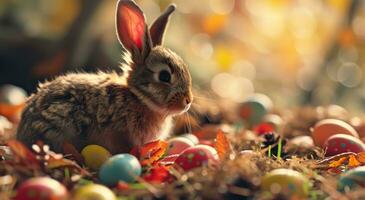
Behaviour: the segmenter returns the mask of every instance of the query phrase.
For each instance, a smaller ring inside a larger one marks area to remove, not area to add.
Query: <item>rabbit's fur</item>
[[[171,14],[175,7],[171,6],[155,21],[149,31],[145,25],[144,14],[132,0],[118,0],[116,22],[118,38],[121,43],[131,55],[130,60],[126,59],[127,63],[122,66],[125,73],[121,75],[114,73],[104,73],[100,72],[96,74],[78,73],[61,76],[52,81],[40,84],[38,91],[28,99],[26,108],[24,109],[17,133],[17,138],[28,145],[34,144],[39,139],[50,145],[56,151],[62,151],[63,142],[72,143],[79,151],[87,144],[96,144],[106,147],[112,154],[126,152],[135,146],[140,146],[152,140],[166,137],[168,133],[161,129],[166,129],[170,126],[171,116],[182,113],[188,109],[192,101],[191,84],[191,79],[188,68],[181,58],[170,50],[161,46],[165,27]],[[162,71],[168,71],[171,77],[170,82],[164,82],[159,78]]]

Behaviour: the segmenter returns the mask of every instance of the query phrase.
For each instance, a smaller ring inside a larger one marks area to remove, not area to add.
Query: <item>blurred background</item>
[[[362,113],[365,109],[364,71],[365,67],[365,2],[356,0],[140,0],[136,0],[145,12],[148,22],[151,23],[169,3],[175,3],[178,11],[172,16],[165,40],[165,45],[180,54],[190,66],[195,88],[207,90],[211,95],[235,102],[240,102],[254,93],[263,93],[269,96],[278,108],[305,105],[326,105],[336,103],[356,113]],[[0,85],[11,84],[21,87],[29,93],[34,92],[38,82],[71,71],[118,70],[122,49],[117,41],[114,26],[114,13],[116,0],[0,0]]]

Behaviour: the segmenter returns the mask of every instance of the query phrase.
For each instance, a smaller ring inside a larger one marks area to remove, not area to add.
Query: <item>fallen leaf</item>
[[[350,155],[349,157],[348,166],[352,168],[359,166],[363,165],[362,164],[362,163],[358,161],[354,155]]]
[[[365,164],[365,152],[361,152],[357,154],[356,159],[363,164]]]
[[[39,162],[36,157],[36,155],[32,152],[22,143],[16,140],[9,140],[7,143],[8,146],[14,154],[16,156],[22,161],[32,166],[33,167],[40,168]]]
[[[329,165],[329,167],[334,168],[336,168],[340,166],[346,161],[347,161],[348,158],[346,157],[342,157],[338,160],[335,160],[330,162]]]
[[[161,140],[157,140],[146,144],[144,145],[140,148],[138,153],[140,161],[143,166],[150,165],[151,165],[157,161],[164,155],[166,150],[168,146],[168,143],[165,141]]]
[[[168,181],[171,177],[170,173],[169,172],[167,167],[163,166],[157,166],[152,168],[151,168],[149,172],[143,177],[144,180],[151,183],[158,183],[156,184],[162,183]]]
[[[227,155],[228,154],[230,153],[231,149],[230,143],[228,139],[225,134],[224,134],[222,130],[219,129],[216,138],[216,143],[215,147],[217,151],[218,155],[220,159],[224,159]]]

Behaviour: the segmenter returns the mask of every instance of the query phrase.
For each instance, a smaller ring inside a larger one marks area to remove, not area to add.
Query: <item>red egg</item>
[[[21,184],[17,191],[17,193],[14,199],[15,200],[63,200],[67,199],[67,190],[62,184],[55,180],[47,177],[35,177],[37,178],[32,178],[28,180]]]
[[[312,136],[315,144],[318,146],[323,147],[326,140],[330,137],[336,134],[345,134],[353,136],[358,138],[358,134],[354,128],[352,126],[345,122],[340,120],[334,119],[326,119],[318,122],[314,127],[312,132]]]
[[[179,154],[189,147],[193,147],[194,145],[194,143],[190,140],[186,138],[180,137],[175,137],[177,138],[173,138],[168,141],[169,145],[167,152],[167,155]]]
[[[206,166],[211,163],[212,164],[216,164],[218,161],[218,155],[215,149],[209,146],[205,145],[198,145],[194,147],[191,147],[182,152],[182,154],[175,160],[175,164],[182,168],[182,169],[187,170],[193,169],[199,167]]]
[[[350,135],[342,134],[337,134],[332,136],[326,141],[325,146],[327,148],[326,152],[326,156],[331,156],[346,152],[352,152],[356,153],[363,152],[365,151],[365,144],[359,139]]]

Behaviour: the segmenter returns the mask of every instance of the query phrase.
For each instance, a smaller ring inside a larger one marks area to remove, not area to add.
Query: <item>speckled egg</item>
[[[90,168],[94,170],[98,170],[100,167],[111,155],[109,151],[103,147],[98,145],[88,145],[81,151],[81,155],[83,156],[85,164]]]
[[[175,137],[177,138],[173,138],[167,141],[169,145],[166,154],[168,155],[179,154],[186,149],[194,146],[194,143],[190,140],[186,138],[182,137]]]
[[[189,133],[187,133],[180,136],[188,139],[193,142],[194,146],[195,145],[199,143],[199,140],[197,136],[193,134]]]
[[[117,199],[115,195],[109,188],[99,184],[88,184],[77,189],[73,197],[74,200],[115,200]]]
[[[337,183],[337,187],[339,191],[343,192],[348,191],[352,189],[360,188],[365,186],[365,166],[361,166],[350,170],[341,175]]]
[[[196,145],[198,146],[188,148],[181,153],[179,157],[175,160],[175,164],[185,170],[188,170],[203,166],[206,166],[211,163],[212,164],[216,164],[218,161],[218,155],[215,149],[212,147],[205,145]]]
[[[51,178],[45,177],[35,177],[37,178],[33,178],[29,179],[21,184],[17,190],[16,196],[15,196],[14,200],[63,200],[67,199],[68,194],[66,189],[62,184],[55,180]]]
[[[325,142],[326,156],[331,156],[346,152],[352,152],[357,153],[365,151],[365,144],[359,139],[350,135],[342,134],[337,134],[332,136]]]
[[[309,180],[302,174],[296,171],[289,169],[275,169],[270,172],[264,176],[262,180],[261,189],[266,192],[270,193],[274,195],[281,193],[289,195],[293,198],[299,199],[303,199],[307,198],[309,189]]]
[[[322,147],[324,147],[324,144],[327,139],[333,135],[338,134],[345,134],[353,136],[358,138],[358,134],[354,128],[352,126],[345,122],[340,120],[334,119],[325,119],[320,121],[314,126],[314,127],[312,131],[312,135],[315,145]]]
[[[101,181],[103,184],[112,186],[116,184],[120,181],[129,182],[133,182],[137,179],[135,178],[141,175],[141,166],[137,158],[134,156],[130,154],[118,154],[109,158],[101,167],[99,173],[99,177]]]
[[[272,102],[268,96],[261,94],[256,94],[242,103],[239,109],[239,114],[241,118],[251,124],[256,124],[262,121],[262,120],[267,113],[271,110],[272,106]]]

